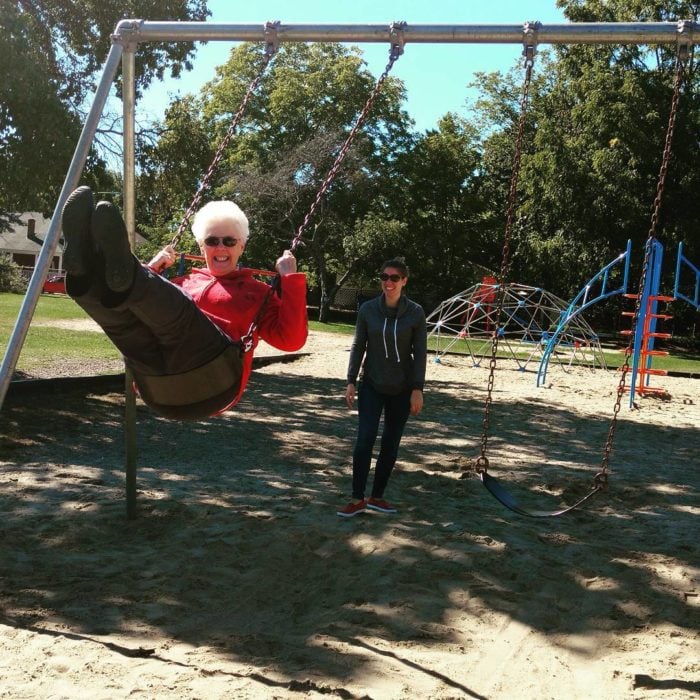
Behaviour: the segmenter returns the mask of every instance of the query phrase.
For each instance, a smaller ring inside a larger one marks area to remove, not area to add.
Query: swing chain
[[[195,211],[199,206],[205,191],[208,187],[229,144],[232,139],[245,112],[250,98],[257,89],[269,64],[279,49],[279,43],[277,31],[280,25],[279,21],[265,23],[264,30],[266,41],[263,61],[259,71],[248,87],[236,113],[218,147],[214,157],[209,167],[170,244],[174,248],[176,248]]]
[[[489,462],[488,458],[483,454],[473,461],[473,466],[475,471],[479,474],[485,474],[488,472]]]
[[[617,391],[613,414],[602,456],[600,476],[607,478],[607,473],[622,397],[625,391],[627,375],[630,369],[630,360],[632,355],[635,337],[635,330],[638,324],[641,310],[641,302],[647,279],[652,247],[656,234],[668,168],[671,157],[671,149],[678,108],[680,89],[685,67],[690,53],[682,50],[679,44],[673,93],[662,158],[650,226],[645,246],[645,253],[632,322],[632,332],[628,343],[625,349],[625,355],[621,371],[621,376]]]
[[[391,71],[396,60],[403,54],[405,41],[404,32],[407,22],[393,22],[390,26],[390,40],[391,38],[389,61],[380,77],[376,83],[366,102],[338,153],[333,164],[320,187],[311,206],[297,230],[290,245],[291,252],[295,251],[298,246],[302,243],[301,239],[324,196],[334,179],[359,130],[364,123],[386,79]]]
[[[524,65],[525,73],[519,106],[520,110],[516,139],[509,193],[504,238],[498,284],[498,291],[495,315],[495,320],[489,366],[489,375],[487,383],[487,393],[484,410],[480,448],[480,456],[474,460],[473,467],[477,473],[486,473],[489,463],[486,455],[489,433],[490,412],[492,405],[500,322],[505,298],[505,286],[510,264],[510,243],[515,215],[518,179],[520,173],[525,126],[535,52],[536,33],[528,22],[525,26],[526,40],[523,53],[525,57]]]

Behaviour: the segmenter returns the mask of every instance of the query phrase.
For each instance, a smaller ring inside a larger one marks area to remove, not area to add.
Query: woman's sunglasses
[[[228,236],[222,238],[213,236],[210,236],[204,239],[204,244],[209,247],[214,247],[218,246],[220,242],[227,247],[234,247],[238,241],[234,237]]]
[[[390,280],[395,283],[399,282],[404,277],[398,274],[394,274],[380,273],[379,278],[380,280],[385,282]]]

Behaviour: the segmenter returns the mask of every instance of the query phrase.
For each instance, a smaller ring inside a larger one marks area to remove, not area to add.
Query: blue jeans
[[[382,498],[398,455],[398,451],[404,428],[410,413],[410,401],[411,389],[396,395],[382,394],[364,381],[358,391],[358,432],[353,454],[353,499],[363,499],[370,468],[372,453],[378,433],[382,411],[384,415],[384,424],[379,453],[375,467],[375,474],[371,494],[371,498]]]

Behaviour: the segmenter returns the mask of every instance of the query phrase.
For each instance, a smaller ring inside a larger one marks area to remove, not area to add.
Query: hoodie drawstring
[[[394,329],[394,342],[396,355],[397,359],[397,363],[400,363],[400,358],[398,349],[397,332],[397,328],[398,318],[395,318]]]
[[[394,318],[394,346],[396,355],[397,363],[400,363],[400,358],[398,348],[397,334],[397,330],[398,318]],[[387,319],[385,316],[382,334],[385,352],[385,359],[389,359],[388,352],[388,348],[386,340],[386,333]]]

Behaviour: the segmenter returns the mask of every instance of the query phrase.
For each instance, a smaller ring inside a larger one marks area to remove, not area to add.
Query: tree
[[[518,193],[511,279],[544,287],[566,299],[578,291],[586,280],[625,248],[627,238],[632,239],[638,257],[649,229],[671,99],[675,56],[671,47],[573,45],[559,48],[552,59],[543,54],[536,59]],[[698,229],[698,212],[682,204],[692,198],[692,187],[698,187],[697,148],[698,120],[696,78],[691,68],[687,74],[676,127],[672,159],[663,202],[660,232],[668,246]],[[481,116],[498,114],[504,118],[484,142],[484,178],[494,203],[500,197],[505,211],[507,196],[506,184],[513,155],[514,133],[504,115],[516,116],[521,69],[501,80],[499,76],[479,76],[482,89]],[[659,2],[565,2],[570,18],[579,21],[629,21],[674,19],[669,7],[689,9],[689,3],[665,3],[667,11],[659,10]]]
[[[21,274],[21,270],[17,264],[13,261],[9,255],[5,254],[0,254],[0,292],[5,292],[20,293],[26,291],[26,281]]]
[[[208,198],[229,197],[240,204],[250,218],[252,236],[245,256],[248,264],[257,267],[269,267],[299,230],[339,149],[375,82],[357,50],[335,44],[285,44],[276,56],[223,159]],[[347,257],[343,241],[371,209],[371,202],[385,189],[384,178],[388,153],[408,142],[409,119],[400,106],[405,92],[400,81],[388,78],[335,179],[310,220],[297,253],[301,267],[310,273],[311,286],[319,287],[324,303],[319,316],[325,319],[339,280],[355,263]],[[204,87],[185,120],[166,120],[164,136],[144,161],[144,170],[154,173],[168,171],[171,180],[191,184],[190,198],[197,185],[198,154],[204,154],[199,137],[208,134],[210,154],[222,139],[247,87],[259,70],[262,48],[255,45],[243,44],[233,49],[226,64],[219,67],[213,80]],[[168,141],[184,143],[187,134],[197,134],[195,149],[171,149],[172,159],[165,154]],[[157,177],[151,179],[147,197],[152,199],[159,185]]]
[[[171,241],[197,189],[201,179],[213,157],[213,148],[210,134],[202,120],[200,100],[190,95],[172,102],[166,111],[163,123],[157,127],[158,137],[154,143],[140,141],[138,150],[138,178],[137,219],[140,231],[150,242],[140,253],[149,258],[152,254]],[[182,236],[180,248],[183,253],[199,253],[192,236]]]
[[[111,32],[123,15],[124,3],[117,0],[77,3],[71,0],[7,0],[0,5],[0,63],[3,67],[3,79],[0,84],[0,222],[3,212],[37,210],[49,213],[65,176],[84,118],[85,102],[94,87],[94,78],[108,51]],[[170,43],[144,46],[138,53],[138,90],[142,90],[154,79],[161,79],[168,69],[173,76],[191,67],[192,44]],[[128,5],[132,15],[187,20],[204,20],[208,15],[205,0],[136,0]],[[106,167],[97,154],[92,153],[85,170],[99,180],[104,175]]]
[[[430,309],[444,299],[467,287],[486,272],[481,263],[486,242],[483,222],[485,211],[481,190],[481,145],[478,131],[474,125],[449,112],[439,120],[437,128],[416,137],[412,147],[399,155],[395,173],[391,179],[393,186],[391,194],[393,216],[405,222],[408,233],[403,239],[402,248],[409,265],[414,271],[411,276],[412,295],[419,299]]]

